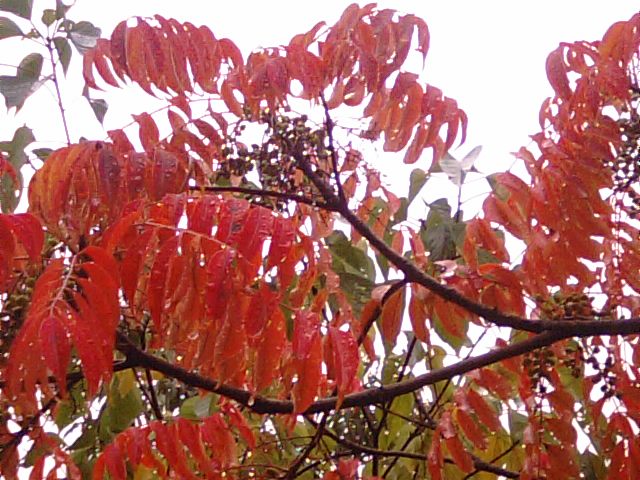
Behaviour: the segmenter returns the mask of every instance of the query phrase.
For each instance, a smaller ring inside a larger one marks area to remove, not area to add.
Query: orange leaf
[[[322,359],[322,340],[320,334],[320,319],[317,313],[305,311],[298,311],[295,316],[294,323],[292,350],[297,377],[297,381],[294,386],[293,393],[295,412],[303,412],[313,401],[317,393],[321,377]]]
[[[387,298],[382,306],[381,321],[381,331],[384,341],[390,344],[395,344],[396,339],[400,331],[404,309],[405,288],[403,287]]]
[[[278,372],[278,368],[286,343],[286,331],[285,318],[278,305],[267,321],[265,326],[261,331],[258,342],[256,358],[253,372],[254,380],[254,387],[258,392],[268,387],[277,378]]]
[[[561,46],[549,54],[546,61],[546,65],[547,77],[557,96],[565,101],[572,96],[572,92],[569,85],[563,51],[564,47]]]
[[[409,313],[409,317],[412,325],[414,334],[418,340],[425,342],[429,342],[429,331],[426,327],[426,321],[428,317],[428,312],[427,303],[431,296],[430,292],[418,284],[412,283],[411,286],[411,296],[408,309]]]
[[[229,111],[238,117],[241,118],[244,114],[242,105],[236,98],[232,87],[229,81],[225,80],[222,84],[220,94]]]
[[[493,432],[497,432],[502,428],[497,413],[486,401],[479,393],[474,390],[469,389],[466,393],[466,400],[471,408],[477,416],[479,420]]]
[[[357,384],[357,372],[359,364],[359,357],[358,346],[350,331],[342,331],[330,325],[329,330],[329,336],[332,347],[332,357],[338,393],[338,399],[336,409],[341,404],[345,394],[350,393]]]
[[[236,453],[237,447],[235,439],[221,413],[216,413],[203,422],[201,429],[204,440],[212,450],[214,458],[219,461],[222,467],[226,468],[231,465],[236,461]]]
[[[60,387],[63,395],[66,393],[66,374],[71,352],[71,347],[68,336],[68,332],[61,320],[53,316],[49,316],[44,320],[40,326],[39,339],[45,361],[58,381]]]
[[[454,462],[463,472],[468,473],[474,470],[474,466],[473,461],[469,453],[465,450],[464,446],[457,435],[455,435],[449,438],[445,438],[445,442],[447,449],[451,455]]]
[[[487,447],[487,440],[484,432],[479,427],[475,420],[465,411],[461,407],[454,410],[456,421],[465,435],[478,449],[483,450]]]

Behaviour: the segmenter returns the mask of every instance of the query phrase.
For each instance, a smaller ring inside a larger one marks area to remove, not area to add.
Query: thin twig
[[[331,157],[333,174],[335,180],[339,198],[344,205],[347,205],[347,201],[340,178],[338,167],[338,160],[334,142],[333,134],[334,122],[329,112],[329,108],[323,94],[321,92],[320,97],[325,113],[325,120],[328,142],[328,147]]]
[[[46,40],[46,46],[48,50],[52,69],[52,80],[55,88],[58,104],[59,110],[61,114],[64,129],[67,142],[67,146],[71,144],[71,142],[68,125],[67,121],[66,114],[63,103],[57,74],[57,65],[54,57],[54,53],[53,40],[49,36]]]
[[[328,205],[323,201],[310,198],[301,195],[283,192],[246,187],[222,186],[203,186],[198,185],[194,186],[190,186],[188,190],[195,191],[203,191],[211,193],[240,193],[257,197],[271,197],[305,204],[326,210],[331,211]]]

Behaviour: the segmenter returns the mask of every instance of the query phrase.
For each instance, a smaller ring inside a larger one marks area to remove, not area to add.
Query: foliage
[[[491,190],[478,217],[463,219],[459,194],[481,148],[458,160],[447,152],[457,140],[464,142],[468,119],[455,101],[404,68],[414,46],[424,62],[429,46],[429,30],[421,18],[351,4],[333,26],[322,22],[283,46],[256,50],[246,58],[229,38],[217,38],[210,29],[157,16],[121,22],[107,39],[90,22],[69,20],[69,6],[57,0],[54,8],[35,14],[30,0],[0,0],[0,40],[34,38],[42,48],[21,59],[14,75],[0,76],[0,90],[7,108],[19,111],[37,87],[53,84],[66,130],[65,114],[59,88],[75,50],[82,56],[85,96],[102,122],[107,102],[90,97],[90,91],[138,87],[164,104],[157,112],[133,114],[133,129],[110,130],[106,141],[83,140],[54,150],[30,148],[36,138],[26,125],[0,145],[0,354],[0,473],[10,480],[27,466],[33,478],[422,478],[636,478],[640,476],[638,432],[640,269],[638,168],[640,15],[613,25],[600,41],[563,44],[547,57],[547,74],[556,94],[543,103],[534,149],[516,153],[529,178],[502,171],[488,177]],[[388,188],[369,161],[374,145],[414,165],[406,197]],[[410,215],[425,183],[449,180],[459,205],[437,199],[417,228]],[[28,212],[14,214],[29,167]],[[505,246],[507,239],[521,241],[524,253],[514,260]]]

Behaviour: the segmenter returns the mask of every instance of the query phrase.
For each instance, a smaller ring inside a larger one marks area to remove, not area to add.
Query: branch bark
[[[398,396],[410,393],[429,385],[461,375],[466,373],[552,344],[566,338],[629,333],[640,334],[640,319],[626,321],[606,322],[614,325],[602,325],[611,327],[609,331],[605,328],[580,330],[581,322],[575,322],[574,328],[556,329],[533,336],[526,340],[467,359],[441,369],[423,374],[414,378],[389,385],[365,390],[345,396],[339,409],[365,406],[386,402]],[[293,414],[293,401],[274,399],[255,395],[250,391],[227,385],[192,372],[140,350],[123,335],[118,335],[118,349],[127,356],[128,363],[158,371],[191,386],[219,394],[235,401],[256,413],[263,414]],[[314,402],[306,411],[297,413],[312,414],[336,410],[337,396],[330,396]],[[623,327],[635,327],[631,329]]]

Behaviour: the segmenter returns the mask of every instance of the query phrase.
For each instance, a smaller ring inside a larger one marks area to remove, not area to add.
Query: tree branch
[[[49,52],[50,61],[52,69],[52,79],[55,89],[58,103],[58,107],[61,114],[62,121],[67,143],[69,146],[71,143],[70,135],[65,111],[62,99],[57,73],[57,66],[54,57],[54,49],[53,40],[50,38],[46,38],[46,47]]]
[[[416,377],[389,385],[368,389],[345,396],[340,409],[365,406],[386,402],[395,397],[409,393],[429,385],[517,356],[554,343],[565,338],[591,336],[591,331],[582,332],[578,328],[562,331],[545,332],[518,343],[495,350]],[[117,347],[127,358],[130,363],[157,371],[191,386],[219,394],[235,401],[258,414],[293,414],[293,402],[262,397],[249,391],[223,384],[219,382],[202,376],[140,350],[123,335],[119,335]],[[331,396],[314,402],[303,414],[327,412],[336,409],[337,397]],[[634,330],[626,333],[640,334],[640,318],[633,323]],[[626,326],[630,321],[612,322],[616,326]],[[614,334],[603,329],[599,334]],[[581,323],[577,322],[577,328]]]
[[[324,429],[324,434],[330,437],[337,443],[349,449],[354,452],[370,455],[377,457],[408,458],[427,461],[427,455],[418,453],[408,452],[400,450],[383,450],[362,445],[340,436],[328,429]],[[509,478],[518,478],[519,474],[515,472],[505,469],[484,461],[474,455],[471,455],[476,473],[480,471],[484,471]],[[310,420],[310,423],[315,426],[318,424]]]
[[[203,191],[211,193],[240,193],[259,197],[263,197],[280,198],[278,199],[293,201],[324,209],[329,211],[333,210],[323,201],[310,198],[301,195],[283,192],[245,187],[223,186],[203,186],[198,185],[187,187],[192,191]]]

